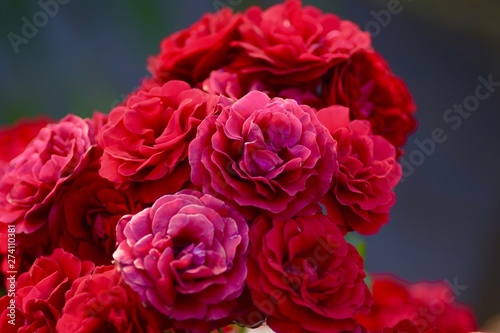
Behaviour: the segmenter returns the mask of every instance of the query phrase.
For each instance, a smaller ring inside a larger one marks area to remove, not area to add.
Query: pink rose
[[[251,7],[245,12],[242,23],[239,27],[241,39],[232,43],[240,47],[242,51],[230,66],[247,77],[250,81],[256,79],[268,85],[286,85],[290,87],[295,87],[306,84],[316,85],[321,77],[336,64],[346,61],[352,53],[360,49],[369,48],[371,40],[369,34],[360,30],[358,26],[349,21],[344,21],[332,14],[324,14],[317,8],[311,6],[301,7],[301,1],[295,0],[288,0],[283,4],[275,5],[264,11],[258,7]]]
[[[208,77],[211,71],[221,67],[231,60],[231,49],[230,42],[237,38],[238,31],[237,29],[241,21],[241,14],[234,15],[229,9],[224,9],[214,14],[205,14],[201,19],[189,28],[175,33],[164,39],[161,43],[161,50],[159,55],[152,57],[148,60],[148,68],[155,79],[162,83],[172,80],[184,80],[192,84],[201,82]]]
[[[359,313],[366,313],[372,301],[369,289],[364,281],[365,273],[363,267],[363,260],[354,247],[346,242],[337,227],[321,214],[281,221],[260,216],[250,229],[250,254],[248,262],[248,272],[247,284],[251,291],[254,303],[267,317],[267,325],[277,332],[329,333],[344,332],[362,332],[362,327],[352,318]]]
[[[56,332],[55,328],[65,301],[64,296],[76,279],[90,274],[95,265],[88,261],[82,262],[76,257],[57,248],[50,256],[37,258],[29,271],[22,274],[17,278],[15,302],[16,309],[15,326],[8,323],[9,309],[5,309],[11,298],[7,294],[0,299],[2,313],[0,317],[0,331],[7,333],[29,333],[34,332],[47,333]]]
[[[71,288],[65,295],[66,300],[61,317],[58,321],[56,328],[58,333],[92,333],[96,332],[123,333],[143,332],[148,333],[163,333],[167,327],[162,325],[165,320],[153,309],[148,309],[143,306],[138,295],[127,285],[122,281],[120,273],[112,266],[102,266],[96,268],[91,275],[84,276],[74,281]]]
[[[152,206],[135,215],[127,215],[118,223],[117,232],[118,247],[113,256],[124,281],[147,303],[174,320],[174,326],[192,332],[206,332],[230,323],[239,297],[242,293],[246,276],[246,253],[248,242],[248,228],[244,219],[235,211],[221,201],[207,194],[186,190],[175,194],[161,197]]]
[[[99,142],[104,150],[101,162],[100,175],[113,182],[120,190],[130,187],[140,201],[152,202],[160,196],[169,193],[175,193],[185,183],[189,180],[190,168],[187,162],[188,145],[195,136],[197,128],[203,119],[217,111],[219,98],[205,93],[197,89],[191,89],[187,83],[180,81],[171,81],[161,86],[146,90],[139,89],[137,93],[129,96],[125,104],[118,106],[111,111],[108,122],[103,128],[99,136]]]
[[[220,115],[206,118],[199,127],[198,135],[189,148],[189,160],[192,167],[191,179],[194,184],[202,188],[203,192],[219,196],[242,207],[257,208],[284,219],[295,215],[303,209],[308,208],[303,214],[309,214],[319,209],[317,203],[330,187],[332,178],[338,167],[333,140],[325,127],[321,125],[312,109],[304,105],[299,105],[293,100],[286,100],[279,98],[271,99],[263,93],[255,91],[248,94],[232,105],[225,107]]]
[[[94,129],[90,120],[85,120],[73,115],[68,115],[58,123],[50,124],[43,128],[35,138],[20,155],[13,160],[0,182],[0,221],[4,223],[16,223],[16,233],[33,233],[47,222],[48,214],[55,195],[59,187],[82,170],[88,161],[88,155],[91,149],[95,144]]]
[[[339,173],[331,190],[333,195],[325,197],[322,202],[327,206],[327,211],[337,204],[343,216],[342,220],[346,225],[340,228],[348,231],[355,230],[362,234],[373,234],[379,231],[382,225],[388,222],[390,209],[395,203],[394,187],[398,184],[402,174],[401,166],[397,163],[396,148],[381,136],[372,134],[370,124],[366,121],[356,120],[349,122],[349,110],[341,106],[333,106],[320,110],[317,114],[318,118],[328,129],[337,143],[337,152],[339,164]],[[338,216],[333,211],[331,216]],[[329,203],[329,200],[337,201]],[[338,223],[335,218],[331,219]]]
[[[335,67],[331,80],[324,85],[324,94],[328,105],[342,105],[350,108],[350,119],[365,119],[370,121],[374,134],[381,135],[397,148],[404,145],[408,136],[416,127],[416,122],[413,116],[415,109],[411,94],[403,81],[394,75],[385,60],[377,53],[373,51],[362,50],[353,55],[349,62]]]

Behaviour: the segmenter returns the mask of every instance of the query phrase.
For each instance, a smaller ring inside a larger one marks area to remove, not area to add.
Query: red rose
[[[245,220],[234,210],[221,201],[209,195],[189,190],[185,190],[176,194],[161,197],[152,206],[135,215],[126,215],[119,223],[117,229],[118,247],[113,256],[124,280],[131,288],[139,294],[143,301],[174,320],[174,327],[190,332],[203,333],[230,323],[239,298],[243,291],[246,274],[246,256],[248,241],[248,228]]]
[[[241,21],[241,14],[233,15],[230,9],[224,9],[214,14],[205,14],[201,19],[189,28],[173,34],[166,38],[161,43],[161,50],[159,55],[150,58],[148,62],[148,67],[154,78],[163,83],[172,80],[184,80],[192,84],[201,82],[208,77],[211,71],[221,67],[231,60],[231,51],[230,42],[236,39],[238,33],[237,29]]]
[[[425,282],[413,284],[402,281],[393,277],[373,275],[373,293],[374,303],[369,314],[365,315],[358,315],[357,318],[370,332],[377,333],[381,332],[386,333],[388,328],[398,325],[401,321],[410,322],[416,327],[418,333],[430,330],[429,332],[466,333],[477,330],[477,323],[471,310],[467,307],[457,303],[455,295],[451,287],[446,283],[429,283]]]
[[[334,199],[335,203],[326,203],[327,209],[337,204],[343,216],[342,220],[347,225],[340,229],[355,230],[362,234],[373,234],[379,231],[382,225],[389,221],[389,212],[395,201],[395,194],[393,190],[400,180],[402,172],[401,168],[397,161],[395,148],[381,136],[372,134],[370,124],[366,121],[356,120],[349,122],[349,109],[339,106],[334,106],[321,110],[317,114],[318,118],[328,129],[337,143],[337,151],[339,166],[339,174],[332,188],[332,196],[324,197],[323,202]]]
[[[261,209],[267,213],[284,218],[293,216],[305,208],[309,209],[303,214],[314,212],[318,209],[317,203],[330,187],[333,174],[338,172],[333,140],[325,127],[321,125],[312,109],[304,105],[299,105],[293,100],[271,99],[263,93],[255,91],[249,93],[231,106],[225,107],[220,115],[206,118],[199,127],[198,135],[189,148],[189,160],[192,167],[191,179],[194,184],[202,188],[204,192],[219,196],[242,207]]]
[[[26,333],[33,332],[48,333],[55,332],[56,323],[60,316],[65,300],[63,295],[70,289],[71,285],[78,277],[89,275],[95,265],[88,261],[82,262],[76,257],[57,248],[51,256],[38,258],[33,264],[29,271],[22,274],[18,277],[16,285],[15,308],[15,326],[8,323],[9,310],[5,306],[12,298],[7,295],[3,296],[0,300],[3,312],[0,316],[0,331],[8,333],[13,332]]]
[[[10,126],[4,126],[0,127],[0,140],[3,144],[0,148],[0,177],[2,176],[10,161],[23,152],[27,145],[34,139],[41,129],[49,123],[49,120],[45,118],[40,118],[36,119],[23,119]]]
[[[39,229],[47,222],[48,212],[59,187],[82,170],[88,162],[88,157],[90,150],[95,144],[94,129],[90,120],[85,120],[73,115],[68,115],[58,123],[48,125],[42,129],[36,137],[19,156],[13,160],[0,182],[0,222],[7,223],[16,223],[16,233],[32,233]]]
[[[160,196],[169,193],[175,193],[185,183],[189,180],[190,169],[186,159],[188,151],[188,145],[195,136],[197,128],[203,119],[218,110],[217,104],[219,99],[217,96],[209,95],[197,89],[191,89],[187,83],[180,81],[171,81],[160,87],[154,87],[148,91],[139,90],[136,94],[129,96],[126,105],[117,106],[109,115],[109,120],[100,133],[99,141],[104,150],[101,162],[100,175],[113,182],[120,189],[131,188],[140,201],[153,202]]]
[[[412,115],[416,110],[411,96],[404,82],[393,74],[385,60],[377,53],[373,51],[362,50],[351,56],[350,61],[334,68],[332,79],[324,85],[324,94],[328,105],[341,105],[349,107],[351,119],[366,119],[370,121],[374,134],[378,134],[384,137],[392,144],[398,148],[404,145],[408,136],[416,127],[416,122]]]
[[[120,333],[132,333],[136,332],[153,333],[163,333],[167,327],[163,326],[165,320],[152,309],[147,309],[142,305],[140,297],[122,281],[120,273],[112,266],[102,266],[96,268],[92,274],[80,278],[74,281],[71,288],[65,295],[66,300],[61,317],[58,321],[56,328],[58,333],[92,333],[97,332]]]
[[[239,28],[241,39],[232,43],[240,47],[242,51],[230,66],[235,70],[246,76],[251,80],[257,79],[267,85],[284,85],[291,87],[311,83],[315,86],[320,78],[333,66],[348,59],[351,54],[360,49],[370,47],[370,37],[368,33],[360,31],[359,27],[350,21],[344,21],[332,14],[324,14],[317,8],[311,6],[301,7],[301,1],[295,0],[288,0],[283,4],[278,4],[264,11],[258,7],[251,7],[245,12],[242,23]]]
[[[337,227],[322,214],[304,217],[282,221],[259,217],[250,229],[250,256],[248,262],[249,271],[247,281],[255,305],[268,316],[267,325],[277,332],[323,332],[327,333],[344,332],[360,332],[362,329],[353,318],[356,314],[367,311],[371,303],[371,296],[368,288],[364,281],[363,260],[354,247],[346,242]]]
[[[116,226],[120,218],[127,214],[132,214],[142,210],[142,205],[134,202],[129,189],[116,190],[114,184],[100,176],[98,172],[100,165],[99,161],[100,153],[96,150],[92,157],[93,161],[84,171],[62,187],[54,201],[49,218],[49,229],[53,248],[59,247],[76,255],[81,259],[93,261],[96,265],[107,265],[111,264],[113,253],[116,247]]]

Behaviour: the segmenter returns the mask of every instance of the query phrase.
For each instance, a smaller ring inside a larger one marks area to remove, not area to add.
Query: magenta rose
[[[324,14],[317,8],[310,6],[302,7],[300,0],[288,0],[283,4],[275,5],[264,11],[258,7],[251,7],[245,12],[242,23],[239,27],[241,39],[232,43],[240,47],[242,51],[230,66],[237,71],[246,76],[248,80],[258,80],[268,85],[285,85],[291,87],[307,84],[316,85],[321,76],[325,74],[332,66],[345,61],[357,50],[370,47],[371,40],[369,34],[360,30],[358,26],[351,22],[342,20],[332,14]]]
[[[176,327],[191,332],[206,332],[230,323],[239,297],[243,291],[246,274],[246,253],[248,242],[248,228],[245,220],[235,211],[226,204],[210,195],[188,190],[161,197],[152,206],[135,215],[126,215],[119,223],[117,229],[118,248],[113,256],[124,280],[145,302],[172,319]]]
[[[238,38],[238,27],[241,21],[241,14],[234,15],[230,10],[226,8],[216,13],[205,14],[201,19],[189,28],[175,33],[164,39],[161,43],[161,50],[159,55],[150,58],[148,62],[148,68],[155,79],[162,83],[172,80],[184,80],[192,84],[201,82],[208,77],[211,71],[221,67],[232,59],[230,42]]]
[[[332,179],[338,168],[333,139],[324,126],[320,124],[313,110],[307,106],[298,104],[293,100],[286,100],[279,98],[271,99],[263,93],[255,91],[248,94],[232,105],[225,107],[220,115],[206,118],[199,127],[198,135],[189,148],[189,160],[192,167],[191,179],[194,184],[202,188],[204,192],[219,196],[242,207],[258,208],[272,215],[284,218],[293,216],[303,209],[308,208],[303,213],[311,213],[318,209],[317,203],[330,187]]]
[[[48,214],[58,189],[72,177],[79,173],[88,162],[88,156],[91,149],[95,144],[94,128],[90,120],[85,120],[73,115],[68,115],[59,122],[54,124],[50,124],[43,128],[20,155],[13,160],[0,182],[0,221],[4,223],[16,223],[16,233],[33,233],[47,222]]]
[[[70,288],[73,282],[80,277],[89,275],[95,265],[88,261],[81,261],[76,257],[60,249],[56,249],[50,256],[37,258],[29,271],[22,274],[17,278],[15,299],[16,313],[15,320],[16,326],[8,323],[9,310],[4,306],[11,301],[9,295],[3,296],[0,300],[2,312],[0,316],[0,331],[8,333],[12,332],[27,333],[34,332],[47,333],[56,332],[56,323],[59,319],[65,302],[65,294]]]
[[[337,151],[339,166],[339,173],[331,189],[333,196],[326,196],[322,201],[326,206],[327,210],[337,204],[343,216],[342,221],[347,224],[343,227],[348,231],[354,230],[362,234],[374,234],[385,224],[389,221],[389,212],[395,201],[394,187],[398,184],[402,174],[401,166],[397,163],[396,148],[381,136],[372,134],[370,123],[366,121],[356,120],[349,122],[349,110],[341,106],[333,106],[320,110],[317,114],[318,118],[328,129],[337,143]],[[337,214],[332,211],[332,220],[338,223]],[[326,202],[330,200],[337,201],[332,203]]]
[[[365,275],[362,258],[354,247],[346,242],[338,228],[322,214],[286,220],[273,220],[263,216],[259,217],[250,229],[250,254],[248,262],[248,271],[247,284],[250,289],[254,303],[267,317],[267,325],[277,332],[331,333],[342,332],[362,332],[362,327],[352,318],[359,313],[366,313],[372,302],[370,291],[364,281]]]
[[[104,150],[101,162],[100,175],[113,182],[120,189],[130,188],[140,201],[152,202],[162,195],[176,192],[185,183],[189,180],[190,169],[187,161],[188,145],[195,136],[197,128],[201,121],[218,110],[219,97],[205,93],[198,89],[191,89],[187,83],[180,81],[171,81],[160,87],[154,87],[149,91],[141,90],[129,97],[125,104],[118,106],[111,111],[108,122],[103,128],[99,136],[99,142]]]
[[[99,159],[100,155],[97,149],[93,155],[91,164],[80,174],[60,188],[52,206],[49,218],[49,226],[52,248],[60,247],[67,251],[76,255],[81,259],[90,260],[97,265],[111,265],[112,255],[116,248],[116,226],[118,222],[124,215],[135,213],[143,209],[143,205],[132,200],[132,194],[129,189],[117,190],[112,182],[101,177],[98,172],[100,166]]]
[[[370,121],[374,134],[381,135],[397,148],[404,145],[408,136],[416,127],[416,122],[413,116],[415,109],[411,94],[403,81],[394,75],[383,57],[373,51],[362,50],[353,55],[349,62],[335,67],[332,79],[324,85],[324,94],[328,105],[342,105],[350,108],[350,119],[365,119]]]
[[[144,307],[139,296],[127,285],[123,281],[119,272],[112,266],[100,266],[95,269],[92,274],[79,278],[73,282],[71,289],[65,295],[66,302],[62,311],[61,317],[57,323],[56,329],[58,333],[92,333],[96,332],[123,333],[143,332],[148,333],[163,333],[168,326],[164,326],[166,321],[153,309]]]

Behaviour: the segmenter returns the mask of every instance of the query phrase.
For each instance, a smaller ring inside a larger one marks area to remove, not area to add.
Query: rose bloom
[[[117,190],[112,182],[101,177],[98,172],[100,165],[99,160],[100,152],[96,149],[91,163],[84,171],[62,187],[55,198],[49,217],[50,235],[53,248],[60,247],[84,260],[91,260],[97,265],[111,265],[112,255],[116,247],[116,226],[120,218],[128,214],[133,214],[143,209],[142,204],[134,202],[130,189]]]
[[[337,151],[339,166],[339,173],[331,190],[332,195],[324,197],[323,202],[329,211],[336,205],[343,216],[342,221],[347,224],[340,228],[349,231],[354,230],[362,234],[373,234],[379,231],[382,225],[388,222],[390,209],[395,204],[395,194],[393,190],[400,180],[402,173],[401,166],[397,163],[396,148],[381,136],[372,134],[370,123],[366,121],[356,120],[349,122],[349,109],[341,106],[334,106],[320,110],[317,114],[318,118],[322,124],[326,126],[337,143]]]
[[[27,145],[34,139],[41,129],[49,123],[49,119],[45,118],[37,118],[35,119],[22,119],[18,121],[13,125],[3,126],[0,127],[0,142],[4,143],[0,149],[0,177],[2,176],[10,161],[23,152]]]
[[[211,71],[221,67],[232,59],[230,42],[238,38],[238,27],[241,21],[241,15],[232,13],[229,9],[226,8],[216,13],[205,14],[200,20],[187,29],[175,33],[164,39],[161,43],[161,50],[159,55],[149,58],[148,63],[148,68],[155,79],[162,83],[177,79],[184,80],[192,84],[203,81],[209,75]]]
[[[263,93],[255,91],[246,95],[231,106],[225,107],[220,115],[206,118],[199,127],[198,135],[189,148],[189,161],[192,167],[191,178],[193,184],[202,188],[204,192],[219,196],[242,207],[261,209],[267,213],[284,218],[293,216],[303,209],[307,209],[303,214],[312,213],[320,209],[316,204],[329,188],[334,174],[338,169],[333,139],[324,126],[320,124],[313,110],[307,106],[298,104],[293,100],[286,100],[279,98],[271,99]]]
[[[0,182],[0,222],[16,224],[16,232],[29,234],[34,232],[40,228],[47,222],[48,212],[59,187],[81,171],[88,162],[88,155],[95,142],[94,129],[90,119],[82,119],[73,115],[68,115],[58,123],[50,124],[40,130],[38,134],[22,153],[13,160]]]
[[[61,317],[58,321],[56,328],[58,333],[92,333],[97,332],[120,333],[132,333],[136,332],[153,333],[163,333],[167,327],[165,321],[154,309],[147,309],[142,305],[140,297],[122,281],[120,273],[112,266],[100,266],[95,269],[92,274],[79,278],[73,282],[71,289],[65,295],[66,300]]]
[[[373,51],[361,50],[352,56],[349,61],[334,68],[331,80],[324,84],[324,96],[328,105],[342,105],[349,108],[351,119],[365,119],[370,121],[374,134],[378,134],[384,137],[392,144],[398,148],[405,144],[408,136],[416,127],[416,121],[412,115],[416,110],[410,93],[404,82],[393,74],[389,66],[381,55]]]
[[[456,302],[456,297],[453,290],[449,284],[442,282],[431,283],[425,282],[411,284],[390,276],[373,275],[373,293],[374,303],[369,314],[358,315],[357,319],[371,332],[376,333],[380,332],[387,333],[384,329],[395,326],[401,321],[409,321],[421,332],[431,329],[439,329],[448,333],[467,333],[477,330],[477,325],[473,312],[467,307]]]
[[[50,256],[37,258],[29,271],[22,274],[17,278],[15,300],[15,325],[8,324],[10,310],[6,308],[11,298],[7,294],[0,299],[2,313],[0,317],[0,332],[7,333],[15,332],[24,333],[32,332],[47,333],[55,332],[56,323],[60,316],[65,301],[64,296],[76,279],[90,274],[95,265],[88,261],[81,261],[76,257],[60,249],[56,249]]]
[[[160,87],[153,87],[150,91],[140,90],[134,95],[130,95],[125,105],[118,106],[110,112],[109,120],[100,133],[99,142],[104,150],[101,162],[100,175],[113,182],[120,189],[131,188],[138,200],[145,202],[152,202],[162,195],[176,192],[189,180],[190,168],[187,162],[188,145],[195,136],[197,128],[203,119],[215,112],[219,109],[218,105],[219,97],[207,94],[197,89],[191,89],[187,83],[180,81],[171,81]]]
[[[351,22],[342,20],[332,14],[324,14],[317,8],[311,6],[301,7],[301,1],[295,0],[288,0],[283,4],[275,5],[264,11],[258,7],[250,7],[243,16],[243,21],[239,28],[241,39],[232,43],[237,45],[242,51],[230,66],[235,70],[246,76],[248,80],[258,80],[268,85],[285,85],[292,87],[311,84],[316,85],[320,77],[336,64],[346,61],[352,53],[360,49],[370,47],[371,40],[369,34],[360,30],[358,26]]]
[[[203,333],[230,323],[239,297],[242,293],[247,272],[245,264],[248,241],[248,228],[246,222],[238,213],[223,202],[209,195],[189,190],[185,190],[176,194],[161,197],[152,206],[135,215],[126,215],[119,223],[117,229],[117,240],[119,245],[113,256],[124,280],[145,302],[172,319],[176,328],[187,331]]]
[[[277,332],[323,332],[327,333],[344,332],[361,332],[362,329],[353,318],[358,313],[367,312],[372,301],[369,289],[364,281],[366,275],[363,268],[363,260],[353,245],[347,243],[336,225],[321,214],[286,220],[275,220],[262,216],[257,219],[250,229],[250,254],[248,262],[248,272],[247,284],[250,289],[254,303],[267,317],[267,325]]]

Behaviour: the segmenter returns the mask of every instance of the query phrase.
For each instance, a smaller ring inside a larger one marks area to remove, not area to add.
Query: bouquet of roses
[[[360,250],[345,240],[350,234],[374,235],[389,219],[389,212],[395,201],[394,189],[401,177],[400,157],[408,135],[416,126],[413,101],[404,83],[393,74],[381,55],[372,50],[370,36],[355,24],[293,0],[263,10],[255,6],[239,14],[226,9],[205,16],[189,28],[164,38],[160,53],[147,61],[151,76],[142,80],[140,87],[107,114],[96,112],[90,120],[71,114],[56,122],[47,119],[26,121],[1,130],[2,146],[0,168],[0,224],[2,269],[6,293],[0,300],[0,332],[235,332],[265,324],[277,332],[466,332],[476,329],[474,317],[468,308],[455,303],[453,289],[445,283],[407,284],[392,277],[374,275],[367,279]]]

